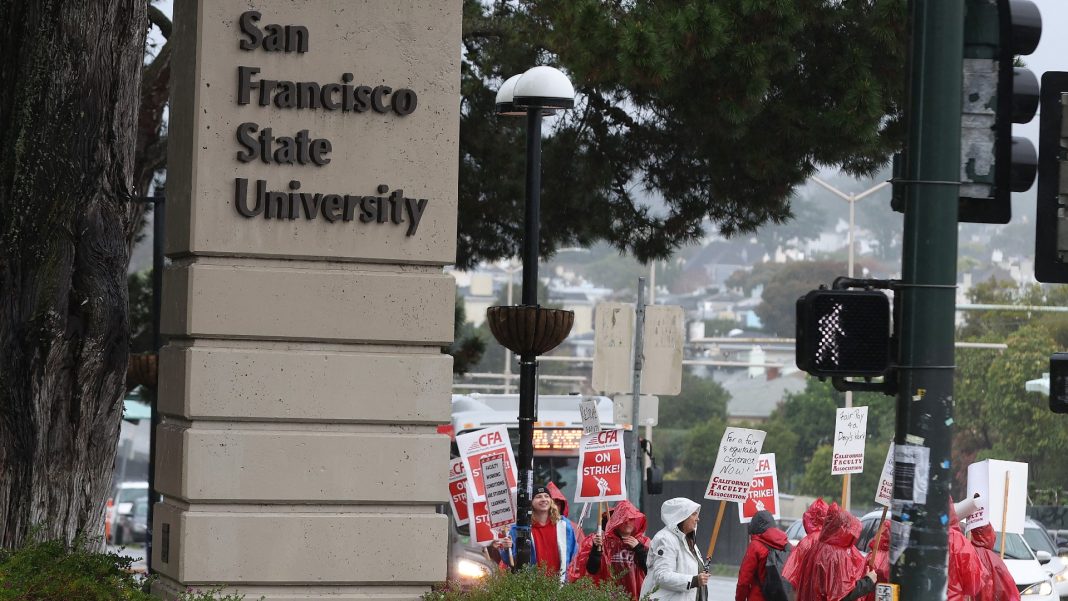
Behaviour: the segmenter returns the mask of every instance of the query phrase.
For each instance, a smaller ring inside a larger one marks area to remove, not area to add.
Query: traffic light
[[[1011,193],[1027,191],[1033,185],[1038,160],[1033,144],[1027,138],[1012,137],[1012,124],[1031,122],[1038,107],[1039,82],[1031,70],[1015,66],[1016,57],[1033,53],[1040,41],[1042,26],[1041,14],[1032,0],[966,0],[961,143],[961,175],[959,221],[981,223],[1008,223],[1011,217]]]
[[[1050,357],[1049,388],[1049,402],[1050,410],[1055,413],[1068,413],[1068,353],[1055,353]]]
[[[883,292],[869,290],[814,290],[799,298],[796,305],[797,316],[795,352],[797,365],[802,370],[819,377],[875,377],[884,375],[890,364],[890,300]]]
[[[1040,152],[1037,203],[1035,268],[1036,279],[1041,282],[1052,283],[1068,283],[1068,72],[1048,72],[1043,75],[1042,85],[1039,148]]]

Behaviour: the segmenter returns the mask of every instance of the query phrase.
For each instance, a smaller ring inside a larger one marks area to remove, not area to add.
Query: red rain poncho
[[[982,589],[977,597],[978,601],[1020,601],[1020,596],[1014,580],[1008,570],[1006,565],[997,552],[993,551],[997,535],[991,526],[988,524],[972,530],[972,541],[980,561],[991,576],[992,585]]]
[[[796,601],[839,601],[853,590],[858,580],[866,575],[866,559],[854,545],[862,530],[862,526],[858,519],[846,511],[830,511],[819,536],[819,542],[811,548],[800,567],[803,575],[796,590]]]
[[[884,520],[880,526],[879,530],[869,543],[869,553],[867,559],[868,569],[874,569],[877,574],[877,582],[882,583],[890,583],[889,574],[890,569],[889,560],[889,552],[891,540],[890,528],[890,524],[889,520]],[[863,597],[864,601],[874,601],[875,597],[874,593]],[[879,549],[874,549],[876,536],[879,540]]]
[[[819,533],[827,516],[828,506],[822,498],[817,498],[804,513],[802,519],[806,535],[791,552],[781,575],[797,589],[798,583],[797,577],[800,573],[800,567],[807,552],[817,543]]]
[[[589,576],[596,584],[610,579],[628,591],[634,599],[638,599],[646,574],[645,568],[637,565],[635,551],[625,545],[616,530],[628,521],[632,524],[633,530],[630,536],[638,540],[640,546],[648,550],[651,541],[645,534],[647,523],[646,516],[628,501],[621,501],[616,506],[609,518],[604,531],[600,567],[596,574],[587,573],[587,565],[593,546],[594,536],[589,536],[583,541],[578,554],[570,569],[570,579],[575,580]]]
[[[977,598],[984,587],[989,587],[991,583],[990,574],[983,565],[976,550],[961,531],[952,498],[949,503],[949,521],[948,544],[949,550],[947,596],[947,601],[965,601],[965,597]]]

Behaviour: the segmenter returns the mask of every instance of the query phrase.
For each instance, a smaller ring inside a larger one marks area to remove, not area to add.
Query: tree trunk
[[[132,175],[140,81],[147,24],[145,0],[94,0],[88,3],[59,0],[0,0],[0,179],[0,548],[18,546],[31,528],[39,524],[42,536],[71,540],[81,533],[91,537],[102,535],[104,502],[110,486],[122,407],[128,340],[126,269],[128,264],[127,237],[130,227]]]

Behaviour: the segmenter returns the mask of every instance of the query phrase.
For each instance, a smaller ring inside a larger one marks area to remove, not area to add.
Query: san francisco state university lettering
[[[429,200],[405,197],[402,189],[395,190],[386,196],[390,186],[378,185],[377,191],[381,196],[370,196],[299,191],[303,183],[290,179],[287,191],[268,190],[267,180],[255,180],[255,192],[250,192],[248,178],[236,178],[234,202],[237,212],[246,219],[262,215],[266,219],[322,219],[330,223],[345,222],[408,224],[406,236],[414,236]],[[273,106],[280,109],[302,109],[361,113],[369,111],[407,116],[417,109],[418,99],[415,91],[405,88],[394,90],[387,85],[370,86],[353,84],[354,76],[348,72],[341,74],[339,83],[279,80],[260,77],[260,67],[239,66],[236,102],[240,105]],[[331,163],[332,144],[328,138],[316,138],[305,128],[294,136],[276,135],[272,128],[249,121],[237,125],[236,138],[240,148],[235,157],[243,164],[255,161],[270,164],[322,167]],[[262,50],[266,52],[307,53],[310,47],[310,31],[304,26],[269,24],[259,27],[261,13],[247,10],[237,19],[241,37],[239,47],[246,51]]]

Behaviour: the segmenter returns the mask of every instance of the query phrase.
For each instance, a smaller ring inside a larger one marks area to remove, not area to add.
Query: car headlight
[[[483,565],[468,559],[459,559],[456,565],[456,572],[460,577],[468,579],[483,579],[488,573],[487,568]]]
[[[1054,579],[1057,583],[1068,581],[1068,567],[1065,567],[1054,575]]]
[[[1053,586],[1051,581],[1047,580],[1032,585],[1022,591],[1020,595],[1040,595],[1045,596],[1053,594]]]

